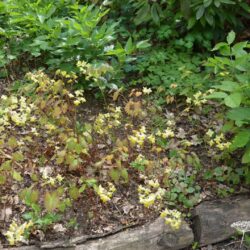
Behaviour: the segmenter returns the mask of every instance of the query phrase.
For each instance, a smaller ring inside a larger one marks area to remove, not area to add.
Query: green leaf
[[[199,20],[204,14],[205,8],[202,4],[202,7],[201,5],[196,13],[196,19]]]
[[[204,0],[204,5],[206,8],[210,6],[212,4],[213,0]]]
[[[23,180],[23,179],[20,173],[14,170],[12,174],[13,179],[14,179],[19,182]]]
[[[188,30],[192,29],[192,28],[196,23],[197,22],[195,18],[194,17],[190,17],[188,20],[188,24],[187,28]]]
[[[134,21],[136,25],[140,25],[142,23],[146,21],[150,18],[151,15],[150,14],[151,9],[150,8],[150,4],[146,1],[144,5],[140,8],[136,14],[137,14],[134,20]]]
[[[124,180],[125,183],[128,183],[129,179],[129,177],[127,169],[123,168],[121,171],[121,176]]]
[[[67,147],[68,149],[73,151],[74,150],[75,150],[78,144],[76,138],[72,138],[74,137],[70,138],[67,140]]]
[[[214,17],[213,16],[206,13],[205,16],[205,18],[207,22],[210,26],[213,26],[214,24]]]
[[[222,47],[228,47],[228,44],[224,42],[219,42],[221,43],[217,43],[212,50],[212,51],[216,51],[220,49]]]
[[[37,16],[41,24],[43,24],[46,19],[47,18],[43,15],[39,14]]]
[[[8,140],[8,145],[13,149],[17,147],[18,145],[18,143],[15,137],[13,136],[11,136]]]
[[[97,184],[97,180],[92,178],[85,180],[86,183],[88,187],[92,187],[96,185]]]
[[[13,160],[19,162],[24,161],[24,157],[22,152],[16,152],[12,154]]]
[[[244,49],[246,48],[248,42],[246,41],[244,42],[240,42],[236,44],[232,47],[232,54],[236,56],[236,57],[240,57],[246,55],[247,55],[247,53]]]
[[[230,4],[235,4],[235,1],[229,0],[220,0],[221,3]]]
[[[232,120],[237,121],[250,121],[250,108],[246,108],[240,107],[239,108],[235,108],[231,110],[227,113],[227,117]]]
[[[11,166],[12,162],[11,160],[8,160],[4,162],[1,164],[1,170],[6,170],[7,171],[11,170]]]
[[[153,21],[157,24],[159,24],[160,20],[159,14],[158,11],[158,6],[157,8],[158,3],[154,2],[151,8],[151,14]]]
[[[44,205],[48,212],[52,212],[53,211],[58,207],[60,202],[59,199],[57,192],[49,193],[48,191],[45,195],[44,201]]]
[[[228,95],[224,92],[215,92],[211,94],[206,97],[208,99],[223,99],[227,97]]]
[[[226,106],[233,108],[236,108],[240,106],[242,100],[242,96],[241,93],[233,93],[231,94],[226,97],[225,97],[224,101]]]
[[[222,85],[216,85],[212,87],[225,91],[232,92],[236,90],[238,87],[239,89],[239,84],[235,82],[229,81],[224,81],[220,84]]]
[[[242,163],[245,164],[250,163],[250,147],[248,147],[245,152],[242,158]]]
[[[136,44],[136,48],[139,49],[144,49],[149,47],[152,45],[147,41],[149,40],[142,40],[144,41],[140,41]]]
[[[80,195],[79,190],[76,186],[74,186],[69,189],[69,194],[72,199],[77,200],[78,199]]]
[[[192,187],[189,187],[187,190],[188,193],[194,193],[195,191],[196,190]]]
[[[209,180],[212,179],[213,175],[212,171],[211,170],[207,170],[204,174],[204,176],[203,176],[205,180]]]
[[[215,0],[214,3],[217,8],[219,8],[221,3],[220,4],[220,0]]]
[[[126,54],[131,54],[133,52],[134,48],[132,40],[132,38],[130,37],[127,42],[125,46],[125,51],[128,53]]]
[[[28,205],[30,205],[37,202],[39,197],[39,191],[37,190],[32,190],[31,188],[27,188],[25,189],[24,189],[20,192],[19,197],[20,195],[20,199],[21,199]]]
[[[227,43],[223,42],[219,42],[221,43],[216,44],[214,48],[213,47],[212,51],[216,51],[219,50],[221,54],[225,56],[229,56],[231,53],[230,47]]]
[[[6,180],[6,176],[2,174],[0,174],[0,185],[1,185],[5,184]]]
[[[233,140],[231,145],[231,149],[234,150],[238,148],[244,147],[249,141],[250,139],[250,131],[246,130],[242,131],[240,131],[240,132],[236,134]]]
[[[229,45],[233,43],[235,39],[236,35],[234,31],[233,31],[229,32],[229,33],[227,37],[227,42]]]
[[[117,169],[111,169],[109,173],[110,176],[112,180],[116,183],[118,183],[118,182],[120,178],[120,171]]]

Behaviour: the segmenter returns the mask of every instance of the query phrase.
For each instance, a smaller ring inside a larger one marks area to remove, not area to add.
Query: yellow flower
[[[214,130],[213,132],[210,128],[206,133],[207,136],[211,138],[214,134]]]
[[[186,103],[191,104],[192,100],[189,96],[186,100]]]
[[[139,202],[145,206],[147,208],[153,205],[155,201],[156,197],[155,198],[155,194],[151,194],[145,198],[144,197],[140,197]]]
[[[25,238],[24,235],[25,231],[29,230],[33,225],[33,223],[32,221],[26,222],[20,225],[17,225],[17,224],[14,220],[9,227],[9,229],[4,235],[6,236],[9,243],[9,244],[13,246],[14,245],[19,242],[25,242]]]
[[[156,135],[158,136],[162,136],[162,132],[159,130],[157,130]]]
[[[181,224],[181,213],[179,211],[175,210],[170,210],[166,208],[164,211],[163,210],[160,216],[165,219],[165,223],[171,226],[172,229],[177,230],[180,228]]]
[[[70,98],[74,98],[75,97],[72,93],[68,93],[68,95]]]
[[[149,180],[148,183],[148,185],[154,188],[159,188],[160,184],[159,184],[158,180]]]
[[[170,85],[170,88],[174,88],[173,89],[177,88],[178,85],[175,83],[174,83]]]
[[[168,128],[162,133],[162,137],[165,138],[163,139],[170,138],[174,137],[174,132],[169,128]]]
[[[56,180],[57,178],[58,182],[60,182],[65,178],[61,176],[63,175],[58,174],[56,177]]]
[[[152,91],[150,88],[149,88],[143,87],[143,93],[148,95],[153,92]]]
[[[111,183],[109,181],[108,186],[108,190],[104,188],[100,185],[95,187],[95,190],[97,194],[98,194],[100,198],[104,203],[110,200],[111,199],[113,194],[116,190],[115,186]]]
[[[196,99],[197,99],[202,96],[202,92],[200,91],[197,92],[197,93],[192,96]]]
[[[81,102],[79,101],[81,100],[75,100],[74,103],[75,106],[79,106]]]
[[[139,131],[142,133],[146,133],[146,129],[145,126],[142,126]]]
[[[211,146],[213,146],[215,144],[214,140],[211,140],[207,143]]]
[[[155,136],[151,134],[152,135],[148,136],[148,139],[151,144],[155,144],[156,138],[155,140]]]
[[[5,101],[6,100],[8,99],[6,95],[2,95],[1,98],[1,99]]]

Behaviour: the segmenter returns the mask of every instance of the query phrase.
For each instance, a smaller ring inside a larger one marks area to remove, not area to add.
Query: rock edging
[[[176,231],[172,230],[170,226],[166,225],[164,218],[159,218],[155,220],[155,221],[140,227],[139,228],[129,229],[107,237],[96,240],[91,240],[79,245],[66,247],[62,246],[58,247],[54,244],[54,249],[81,250],[142,250],[149,249],[160,250],[167,249],[172,250],[176,250],[184,248],[192,244],[194,237],[192,230],[184,220],[182,223],[180,229]],[[50,243],[46,248],[46,244],[40,247],[34,246],[23,247],[15,248],[10,248],[13,250],[28,250],[49,249],[54,243]]]
[[[173,231],[170,226],[166,225],[163,218],[159,218],[152,222],[138,228],[128,229],[118,233],[98,239],[91,239],[87,236],[82,236],[72,239],[68,243],[61,241],[44,243],[40,247],[36,246],[28,246],[12,248],[6,248],[4,249],[19,250],[59,249],[76,250],[146,250],[177,250],[185,248],[191,245],[195,241],[199,242],[200,246],[208,245],[220,242],[227,239],[235,233],[235,229],[231,228],[231,224],[238,221],[250,221],[250,194],[227,198],[222,200],[206,201],[194,208],[192,218],[193,221],[192,230],[185,221],[183,221],[179,230]]]

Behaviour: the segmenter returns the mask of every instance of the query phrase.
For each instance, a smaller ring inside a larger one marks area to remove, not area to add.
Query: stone
[[[242,195],[228,198],[221,200],[207,201],[202,203],[195,208],[193,214],[193,227],[195,238],[195,240],[199,242],[201,246],[203,246],[219,242],[227,239],[235,234],[235,230],[231,226],[232,223],[239,221],[250,221],[250,195]]]
[[[84,244],[77,246],[75,250],[146,250],[144,249],[153,250],[175,250],[182,249],[191,245],[194,239],[193,232],[184,220],[180,229],[175,231],[168,226],[162,218],[158,218],[158,219],[151,223],[135,229],[130,229],[108,237],[93,241],[89,241]]]
[[[146,250],[144,249],[153,250],[177,250],[182,249],[191,245],[194,239],[193,233],[191,229],[185,221],[182,222],[180,229],[174,230],[169,226],[165,224],[164,218],[159,218],[155,220],[155,221],[139,227],[131,229],[127,229],[118,233],[105,237],[93,240],[88,240],[85,235],[81,240],[86,241],[84,244],[80,244],[75,246],[68,246],[67,248],[66,242],[60,241],[44,243],[40,248],[36,246],[31,246],[15,248],[10,248],[13,250],[28,250],[49,249],[81,250]],[[78,242],[73,239],[68,242],[74,243]]]

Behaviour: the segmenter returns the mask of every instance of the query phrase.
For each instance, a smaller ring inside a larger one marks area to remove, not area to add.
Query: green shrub
[[[133,0],[124,2],[112,1],[109,5],[111,9],[112,17],[116,16],[127,28],[136,37],[151,39],[157,41],[165,41],[179,48],[191,49],[195,47],[211,49],[211,42],[217,41],[224,38],[226,34],[225,32],[233,28],[238,31],[243,31],[247,26],[247,22],[250,16],[248,4],[240,0],[218,0],[214,1],[210,0],[183,0],[179,1],[173,0],[169,1],[163,0],[156,1],[144,0]],[[126,11],[127,15],[120,18],[120,12]],[[134,27],[131,23],[135,25]]]
[[[1,29],[2,43],[2,48],[0,52],[1,60],[1,66],[12,63],[12,69],[15,64],[20,64],[24,57],[27,64],[30,58],[36,67],[45,66],[54,69],[59,67],[68,71],[76,69],[76,60],[85,60],[91,62],[108,61],[111,57],[106,55],[108,50],[112,50],[115,37],[115,29],[117,23],[110,23],[102,22],[103,17],[107,15],[108,10],[104,10],[92,5],[82,5],[75,1],[68,0],[54,1],[52,5],[51,1],[12,0],[6,0],[0,6],[0,12],[4,15]],[[120,48],[120,55],[125,51]]]
[[[173,96],[180,95],[189,96],[198,91],[207,89],[211,83],[211,79],[209,79],[209,72],[205,71],[202,65],[203,60],[203,56],[201,54],[193,55],[187,53],[179,52],[175,51],[177,50],[169,49],[157,48],[142,55],[138,56],[137,63],[131,70],[136,72],[140,76],[139,80],[134,80],[134,84],[140,84],[145,85],[145,84],[158,90],[158,92],[163,99],[158,100],[165,103],[165,99],[168,95]],[[208,79],[205,83],[204,79]]]
[[[226,115],[227,119],[231,122],[225,127],[229,130],[234,131],[234,137],[232,141],[231,150],[232,151],[243,149],[242,158],[242,163],[249,165],[250,161],[250,53],[247,51],[250,46],[247,41],[233,44],[235,40],[235,34],[232,30],[227,37],[227,42],[223,42],[219,43],[214,47],[213,51],[218,51],[219,55],[209,59],[207,65],[213,68],[217,78],[218,84],[213,87],[217,90],[209,97],[217,99],[229,109]],[[246,172],[247,181],[250,182],[250,173],[247,167]]]

